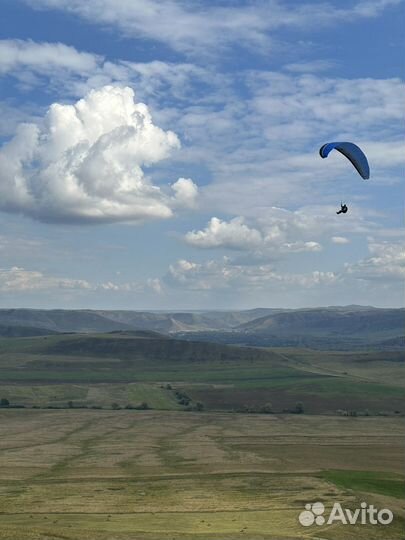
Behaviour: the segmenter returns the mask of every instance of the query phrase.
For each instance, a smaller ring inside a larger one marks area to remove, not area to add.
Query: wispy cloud
[[[341,7],[333,2],[301,2],[292,9],[285,3],[274,0],[265,3],[257,1],[246,5],[236,2],[226,5],[222,3],[206,5],[199,3],[185,3],[178,0],[122,0],[118,3],[114,0],[88,0],[84,3],[80,0],[24,0],[35,9],[56,9],[66,11],[97,25],[116,27],[126,36],[151,39],[165,44],[177,51],[188,54],[193,54],[220,49],[236,42],[243,47],[254,47],[258,51],[267,51],[271,45],[271,35],[281,29],[291,27],[305,30],[316,27],[349,22],[359,19],[376,17],[385,9],[400,4],[402,0],[361,0],[349,7]]]
[[[179,260],[170,266],[168,271],[163,280],[167,286],[202,291],[218,290],[232,288],[235,293],[244,289],[260,289],[268,291],[270,287],[286,288],[294,286],[309,288],[334,284],[341,278],[336,273],[315,270],[307,273],[293,273],[276,271],[273,265],[239,265],[226,257],[219,260],[210,260],[203,263],[199,263],[187,260]]]
[[[17,81],[19,90],[27,92],[36,87],[43,87],[44,91],[58,93],[64,97],[70,96],[79,97],[91,90],[110,84],[135,85],[143,96],[151,98],[161,95],[170,95],[171,99],[184,100],[192,92],[195,101],[203,92],[198,86],[208,78],[208,70],[189,63],[169,63],[156,60],[144,63],[121,60],[111,61],[100,55],[78,50],[74,47],[62,43],[40,42],[29,40],[0,40],[0,76],[9,76]],[[210,76],[211,81],[215,76],[213,71]]]
[[[71,72],[91,73],[97,66],[99,58],[97,55],[90,53],[77,51],[74,47],[66,45],[62,43],[38,43],[31,40],[0,40],[0,74],[17,72],[28,66],[32,72],[49,75],[53,73],[55,69],[60,70],[67,70]]]
[[[287,271],[278,270],[274,263],[261,263],[239,264],[238,260],[227,257],[200,262],[185,259],[181,259],[172,264],[161,280],[167,293],[175,290],[191,291],[207,298],[227,298],[227,290],[238,298],[243,298],[245,291],[251,299],[278,299],[282,300],[288,298],[290,305],[315,305],[320,301],[324,303],[340,294],[347,301],[354,297],[366,302],[372,298],[379,298],[384,305],[395,305],[402,304],[402,296],[398,299],[398,293],[404,289],[403,282],[405,275],[405,253],[402,246],[397,243],[377,242],[372,241],[369,246],[370,256],[355,263],[347,263],[335,270]]]
[[[0,268],[0,291],[6,293],[18,293],[55,290],[63,290],[91,292],[103,291],[135,293],[143,291],[146,288],[156,288],[157,284],[156,280],[143,283],[139,282],[121,283],[117,283],[112,281],[96,282],[83,279],[77,279],[65,277],[59,277],[37,270],[29,270],[25,268],[15,266],[10,268]]]
[[[209,165],[215,180],[202,191],[205,204],[217,213],[225,211],[231,214],[250,216],[272,206],[284,206],[313,204],[314,198],[318,204],[329,204],[333,198],[341,198],[345,194],[367,196],[367,185],[358,178],[350,163],[340,155],[330,155],[327,160],[319,160],[318,149],[327,140],[354,140],[362,147],[368,156],[372,173],[372,182],[384,184],[400,182],[405,161],[402,142],[403,122],[403,82],[399,79],[340,79],[310,75],[288,75],[277,72],[262,72],[248,73],[246,80],[250,96],[242,100],[229,98],[223,108],[214,111],[193,109],[183,111],[178,124],[179,133],[185,132],[197,149],[203,149],[210,157]]]
[[[88,290],[92,288],[89,282],[85,280],[81,280],[65,278],[60,278],[46,275],[39,271],[27,270],[20,267],[13,267],[8,269],[0,268],[0,290],[3,292],[15,292],[36,291],[54,289],[84,289]]]
[[[286,64],[284,67],[285,70],[295,73],[316,73],[331,70],[331,68],[335,67],[335,62],[328,60],[317,59],[312,61],[305,61],[294,63]]]

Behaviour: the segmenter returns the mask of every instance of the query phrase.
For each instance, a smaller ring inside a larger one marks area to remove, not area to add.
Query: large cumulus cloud
[[[22,213],[43,221],[86,222],[139,221],[152,218],[169,218],[173,213],[174,208],[194,206],[197,188],[191,179],[181,178],[165,190],[151,182],[144,169],[169,157],[172,152],[180,147],[179,138],[171,131],[165,131],[153,124],[147,105],[135,102],[133,89],[126,87],[106,86],[98,90],[92,90],[82,99],[72,105],[53,103],[42,122],[20,125],[14,137],[0,151],[0,208],[5,211]]]

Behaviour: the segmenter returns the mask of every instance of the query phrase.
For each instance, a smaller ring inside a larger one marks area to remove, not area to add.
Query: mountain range
[[[0,325],[32,327],[59,332],[108,332],[116,330],[150,330],[167,334],[191,331],[222,330],[229,330],[250,321],[274,313],[278,313],[283,310],[261,308],[243,311],[213,311],[173,312],[106,310],[65,310],[61,309],[51,310],[29,309],[0,309]]]
[[[353,305],[345,306],[299,309],[260,308],[250,310],[210,311],[175,311],[171,312],[108,310],[49,310],[27,309],[0,309],[0,335],[4,337],[42,335],[46,333],[81,333],[125,331],[150,331],[173,335],[180,338],[244,345],[265,346],[298,346],[329,349],[333,348],[340,349],[372,347],[383,348],[403,348],[405,329],[405,309],[383,308]]]

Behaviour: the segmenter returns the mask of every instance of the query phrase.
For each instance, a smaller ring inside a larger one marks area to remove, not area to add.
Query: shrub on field
[[[150,409],[150,408],[147,402],[143,402],[137,407],[136,407],[137,409],[142,410],[146,410]]]
[[[260,408],[260,412],[264,414],[269,414],[273,413],[272,404],[270,403],[266,403],[265,405]]]
[[[302,414],[304,411],[304,406],[302,402],[300,401],[296,403],[294,412],[297,414]]]
[[[192,400],[191,399],[186,393],[180,391],[176,391],[175,393],[176,397],[177,400],[180,405],[188,406]]]

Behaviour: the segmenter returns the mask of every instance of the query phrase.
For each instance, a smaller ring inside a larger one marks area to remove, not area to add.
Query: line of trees
[[[245,405],[241,408],[236,410],[238,412],[248,413],[265,414],[274,414],[273,405],[269,402],[263,405]],[[292,414],[304,414],[304,406],[302,402],[298,401],[295,405],[295,407],[290,409],[283,409],[282,412]]]

